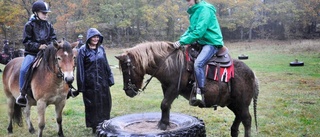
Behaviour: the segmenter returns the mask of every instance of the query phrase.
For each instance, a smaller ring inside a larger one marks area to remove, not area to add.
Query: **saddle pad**
[[[228,81],[232,78],[234,78],[234,66],[232,62],[232,65],[228,67],[220,67],[220,81],[225,82],[230,82]],[[218,72],[218,67],[213,65],[207,65],[206,68],[206,76],[209,80],[210,79],[217,81],[219,80],[219,78],[217,74]]]

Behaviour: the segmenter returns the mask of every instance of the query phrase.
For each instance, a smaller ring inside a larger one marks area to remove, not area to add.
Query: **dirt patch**
[[[145,121],[138,121],[134,123],[130,124],[125,127],[124,128],[125,131],[136,133],[160,133],[165,131],[158,129],[157,125],[158,123],[158,121],[153,121],[147,120]],[[176,124],[170,123],[170,127],[169,125],[166,131],[169,131],[174,129],[178,127],[177,126]]]

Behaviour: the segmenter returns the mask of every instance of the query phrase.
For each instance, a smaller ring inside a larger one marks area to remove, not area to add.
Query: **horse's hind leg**
[[[64,134],[62,128],[62,111],[65,105],[65,101],[61,101],[58,105],[55,106],[56,116],[56,121],[58,125],[58,136],[60,137],[64,137]]]
[[[238,137],[240,123],[242,122],[244,126],[245,130],[245,137],[250,137],[251,127],[251,116],[249,112],[248,107],[242,108],[242,110],[240,106],[236,106],[239,108],[234,108],[234,107],[230,105],[229,108],[230,109],[234,112],[235,116],[234,122],[233,123],[231,127],[231,136],[234,137]]]
[[[238,137],[239,129],[238,131],[239,127],[240,123],[241,123],[241,119],[239,115],[238,117],[236,114],[236,116],[231,127],[231,136],[234,137]]]
[[[28,104],[25,109],[24,111],[26,118],[26,122],[28,126],[29,132],[29,133],[33,134],[35,131],[35,130],[32,123],[30,119],[30,113],[31,105]]]
[[[244,126],[245,130],[245,137],[250,137],[251,135],[251,124],[252,120],[251,116],[249,112],[249,106],[247,107],[242,112],[242,117],[241,115],[242,119],[242,122]]]

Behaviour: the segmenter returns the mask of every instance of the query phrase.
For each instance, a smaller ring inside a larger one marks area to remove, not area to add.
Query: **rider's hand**
[[[45,44],[41,44],[39,48],[40,50],[48,48],[47,47],[47,45]]]
[[[173,47],[177,49],[180,48],[181,45],[179,41],[175,41],[177,42],[173,43]]]

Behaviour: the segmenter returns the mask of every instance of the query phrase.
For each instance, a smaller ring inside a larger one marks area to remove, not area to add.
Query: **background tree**
[[[105,37],[106,45],[111,47],[130,46],[134,43],[145,41],[159,40],[176,41],[187,28],[189,24],[187,11],[188,7],[186,1],[166,0],[90,0],[46,0],[49,4],[52,11],[49,15],[49,20],[54,26],[57,32],[58,38],[65,38],[71,42],[76,41],[78,35],[81,34],[85,36],[86,32],[90,27],[97,27]],[[318,38],[320,33],[320,0],[284,0],[282,1],[274,0],[206,0],[216,7],[216,14],[219,20],[225,40],[275,39]],[[36,0],[0,0],[0,39],[6,38],[17,43],[21,44],[22,32],[24,25],[32,14],[31,9],[32,3]]]

